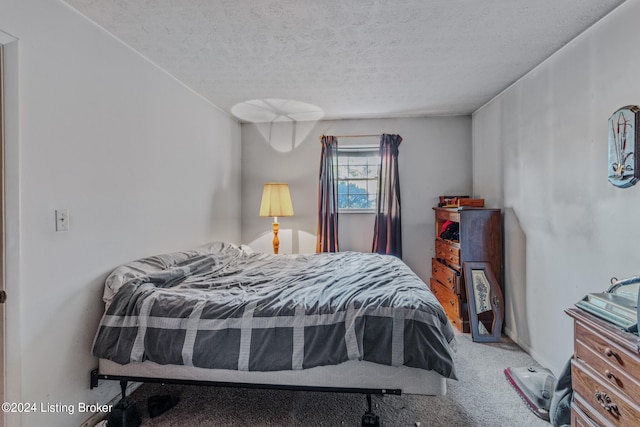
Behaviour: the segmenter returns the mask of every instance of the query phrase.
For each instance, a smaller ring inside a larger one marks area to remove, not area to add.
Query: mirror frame
[[[504,313],[504,302],[502,292],[498,283],[492,271],[491,266],[488,262],[463,262],[464,279],[466,290],[468,311],[471,327],[472,339],[476,342],[500,342]],[[480,313],[477,312],[476,295],[482,290],[476,289],[473,279],[473,271],[480,271],[490,286],[487,292],[489,309],[485,310]],[[486,313],[491,311],[493,315],[491,324],[490,334],[480,334],[480,322],[484,326],[489,319],[481,319],[482,313]]]

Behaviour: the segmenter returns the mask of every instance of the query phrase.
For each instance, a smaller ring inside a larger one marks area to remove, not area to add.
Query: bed
[[[454,332],[442,308],[427,286],[398,257],[350,252],[303,255],[277,255],[253,252],[249,247],[215,242],[193,250],[154,256],[117,267],[107,278],[104,291],[105,311],[94,340],[93,353],[98,359],[98,369],[92,373],[92,386],[97,386],[98,379],[120,380],[124,390],[127,381],[137,381],[357,392],[372,394],[413,394],[438,395],[446,393],[446,380],[456,378],[450,347],[454,339]]]

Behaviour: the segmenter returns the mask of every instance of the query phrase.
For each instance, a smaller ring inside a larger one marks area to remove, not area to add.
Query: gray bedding
[[[275,255],[251,252],[248,248],[217,242],[196,250],[150,257],[119,267],[107,278],[104,297],[107,307],[94,342],[93,355],[123,364],[148,360],[161,364],[189,365],[198,367],[256,371],[298,370],[324,365],[333,365],[353,359],[394,366],[403,365],[435,371],[447,378],[456,378],[449,347],[454,334],[442,308],[427,286],[400,260],[392,256],[351,252],[305,255]]]

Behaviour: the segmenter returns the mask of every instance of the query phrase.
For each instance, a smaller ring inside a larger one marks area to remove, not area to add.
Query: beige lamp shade
[[[284,183],[266,183],[263,188],[263,192],[259,216],[262,217],[280,217],[293,216],[294,214],[288,184]]]

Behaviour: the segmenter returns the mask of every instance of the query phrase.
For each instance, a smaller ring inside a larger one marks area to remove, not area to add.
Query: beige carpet
[[[357,394],[278,391],[266,390],[144,384],[132,396],[136,401],[145,426],[170,427],[203,426],[360,426],[362,416],[366,409],[366,396]],[[501,343],[487,344],[473,343],[469,334],[457,334],[457,348],[454,354],[459,381],[448,381],[448,393],[444,396],[373,396],[374,412],[380,416],[383,426],[483,426],[500,427],[523,426],[551,426],[531,412],[511,387],[502,372],[507,367],[538,366],[531,358],[509,339],[503,338]],[[173,394],[180,396],[178,405],[161,416],[149,419],[145,402],[150,395]]]

